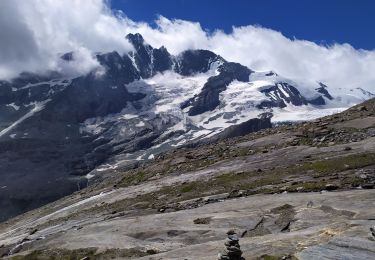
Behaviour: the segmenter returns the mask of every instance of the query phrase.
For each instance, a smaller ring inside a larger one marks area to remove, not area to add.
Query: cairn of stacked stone
[[[234,230],[229,230],[227,233],[227,238],[224,244],[225,248],[222,252],[218,254],[218,260],[244,260],[244,258],[242,258],[242,252],[240,248],[238,236]]]

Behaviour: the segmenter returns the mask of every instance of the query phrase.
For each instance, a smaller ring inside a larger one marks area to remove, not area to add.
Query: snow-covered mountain
[[[270,127],[272,122],[291,121],[311,119],[340,111],[350,106],[375,96],[368,91],[360,88],[347,90],[333,89],[319,82],[312,84],[297,83],[271,71],[257,72],[237,63],[230,62],[210,51],[204,50],[188,50],[176,56],[171,55],[165,47],[155,48],[145,43],[140,34],[130,34],[126,37],[134,47],[133,51],[123,55],[116,52],[95,54],[101,66],[86,75],[67,77],[57,72],[50,72],[45,75],[24,73],[10,82],[0,80],[0,170],[2,177],[0,192],[0,205],[8,210],[1,212],[0,219],[8,217],[71,193],[87,183],[87,178],[107,170],[120,169],[143,160],[152,159],[157,153],[193,142],[199,142],[238,135]],[[75,53],[66,53],[61,58],[62,62],[70,63],[75,60]]]

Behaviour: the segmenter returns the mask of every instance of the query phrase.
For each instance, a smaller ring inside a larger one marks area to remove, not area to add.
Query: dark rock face
[[[13,139],[8,136],[0,137],[1,146],[0,153],[1,158],[0,167],[2,182],[0,193],[0,204],[3,209],[0,215],[1,220],[47,203],[69,194],[87,185],[87,179],[81,178],[111,155],[111,147],[107,145],[110,139],[95,140],[96,136],[85,136],[80,131],[80,124],[88,118],[102,116],[120,112],[130,102],[142,99],[145,95],[140,93],[129,93],[125,85],[141,77],[134,67],[128,56],[121,56],[116,52],[97,55],[97,59],[107,72],[99,76],[96,71],[74,79],[70,82],[60,82],[58,77],[55,84],[51,84],[50,78],[40,78],[41,82],[50,82],[39,84],[35,77],[30,78],[31,83],[27,83],[25,76],[10,83],[5,84],[1,94],[0,110],[8,112],[1,114],[0,118],[4,128],[31,111],[33,102],[42,102],[49,99],[42,110],[27,118],[11,132],[17,137]],[[4,105],[10,103],[20,107],[17,109]],[[24,87],[28,84],[36,84],[31,87]]]
[[[320,106],[318,105],[325,105],[326,103],[323,97],[321,96],[319,96],[313,99],[309,100],[308,101],[309,104]]]
[[[130,53],[130,54],[134,59],[137,66],[139,68],[140,74],[143,78],[149,77],[152,73],[152,68],[150,67],[152,59],[152,47],[144,43],[143,37],[139,34],[129,34],[125,37],[128,39],[135,49],[135,52]]]
[[[68,86],[52,95],[47,93],[54,89],[46,84],[13,92],[13,99],[15,103],[20,105],[40,101],[47,98],[51,99],[40,112],[25,120],[13,131],[19,138],[2,140],[0,154],[1,158],[0,167],[3,189],[0,189],[0,204],[4,210],[1,211],[0,220],[2,220],[52,201],[69,194],[87,185],[87,180],[80,177],[85,175],[110,155],[111,147],[105,146],[110,140],[103,139],[95,142],[96,136],[86,137],[80,133],[80,125],[86,118],[101,116],[119,112],[130,102],[142,99],[145,94],[137,93],[129,93],[124,85],[140,77],[134,70],[128,71],[126,66],[127,60],[115,53],[114,52],[97,58],[106,67],[107,72],[103,77],[98,77],[93,73],[74,79]],[[27,113],[27,108],[24,106],[17,111],[8,114],[13,121],[23,115],[19,113]],[[112,64],[122,64],[121,70]]]
[[[48,120],[58,120],[73,123],[81,123],[87,118],[106,115],[119,112],[126,106],[128,101],[135,101],[143,98],[145,94],[137,93],[129,93],[125,87],[119,82],[120,84],[113,85],[112,77],[109,73],[104,79],[98,79],[91,75],[75,79],[63,92],[59,93],[57,97],[47,104],[46,109],[41,112],[42,117]]]
[[[139,34],[128,34],[126,37],[134,47],[135,51],[130,53],[129,55],[134,58],[137,67],[139,70],[141,78],[146,78],[150,77],[154,75],[158,72],[162,72],[171,69],[173,64],[172,57],[164,46],[158,49],[155,49],[151,46],[144,42],[143,37]]]
[[[163,46],[158,49],[154,49],[153,52],[153,57],[154,61],[153,68],[154,73],[157,72],[163,72],[172,69],[173,63],[172,57],[164,46]]]
[[[61,56],[61,59],[65,61],[73,61],[74,59],[74,53],[72,52],[68,52],[70,53],[66,53]]]
[[[61,76],[59,73],[51,71],[48,72],[42,75],[40,75],[33,73],[25,72],[21,73],[18,77],[13,80],[12,81],[12,86],[16,87],[21,86],[23,86],[29,84],[35,84],[41,82],[49,81],[53,79],[55,79],[61,77]]]
[[[69,173],[75,170],[72,166],[73,162],[77,158],[81,158],[89,151],[89,144],[85,147],[80,139],[76,139],[64,140],[65,139],[46,140],[42,138],[10,140],[1,142],[2,148],[0,152],[1,157],[0,162],[0,167],[2,183],[2,189],[0,189],[0,204],[2,209],[0,213],[0,219],[2,220],[55,200],[61,197],[69,194],[87,185],[87,181],[81,182],[77,180],[73,180]]]
[[[270,71],[270,72],[265,74],[265,76],[278,76],[278,74],[272,71]]]
[[[235,80],[245,82],[249,80],[249,76],[252,71],[246,67],[236,63],[227,62],[219,67],[219,75],[215,76],[209,78],[207,83],[204,86],[200,94],[192,99],[185,103],[182,107],[192,106],[188,113],[191,117],[208,111],[214,110],[220,103],[219,98],[219,94],[224,91],[231,82]]]
[[[264,101],[258,105],[258,108],[266,108],[277,107],[282,108],[286,107],[286,103],[290,103],[296,106],[306,105],[308,103],[306,100],[296,88],[287,83],[278,83],[273,86],[268,87],[261,91],[268,97],[269,97],[269,101]]]
[[[99,72],[93,72],[89,75],[93,81],[95,80],[100,81],[104,80],[111,81],[111,83],[117,85],[121,85],[129,83],[135,80],[140,79],[140,74],[132,64],[132,62],[127,55],[121,56],[115,50],[114,52],[98,55],[96,57],[99,62],[106,70],[104,75],[94,75]]]
[[[185,51],[177,57],[178,61],[176,71],[182,75],[187,76],[192,75],[198,73],[202,73],[206,72],[210,69],[210,65],[216,62],[224,62],[225,60],[211,51],[203,50],[188,50]]]
[[[323,94],[323,96],[330,100],[333,100],[333,98],[330,93],[329,93],[327,89],[328,87],[324,84],[320,82],[319,83],[320,87],[316,89],[318,93]]]
[[[263,129],[272,128],[271,118],[270,117],[267,117],[263,118],[254,118],[242,123],[237,125],[233,125],[227,128],[220,133],[210,139],[211,142],[218,141],[224,139],[236,137],[241,136],[243,136],[250,133],[256,132]]]
[[[310,104],[319,106],[320,105],[325,105],[326,103],[323,97],[320,95],[312,99],[307,99],[299,92],[297,88],[289,84],[284,82],[280,82],[275,84],[274,86],[270,86],[265,88],[261,91],[270,99],[262,102],[258,106],[258,108],[271,108],[275,107],[284,108],[289,104],[296,106],[300,106]],[[317,92],[322,94],[329,99],[333,99],[325,88],[319,92],[320,87]]]

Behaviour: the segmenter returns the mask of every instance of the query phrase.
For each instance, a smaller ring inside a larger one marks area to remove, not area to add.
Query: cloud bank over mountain
[[[347,44],[336,44],[327,46],[319,45],[313,42],[285,37],[279,32],[273,30],[251,25],[233,28],[232,32],[228,34],[222,31],[207,32],[199,23],[175,19],[171,20],[161,16],[155,21],[156,26],[131,20],[122,12],[111,10],[109,2],[104,0],[88,0],[84,1],[74,0],[55,1],[51,0],[2,0],[0,6],[0,78],[8,79],[23,71],[42,72],[48,70],[57,70],[68,73],[84,73],[99,65],[91,56],[96,52],[105,52],[116,50],[123,53],[133,49],[125,38],[125,34],[138,32],[142,34],[147,42],[156,47],[165,46],[171,53],[176,54],[187,49],[210,49],[228,60],[239,62],[255,70],[273,70],[282,75],[300,81],[305,80],[323,81],[334,89],[360,87],[375,92],[375,50],[358,50]],[[62,63],[58,57],[63,53],[72,51],[77,52],[77,60],[71,65]]]

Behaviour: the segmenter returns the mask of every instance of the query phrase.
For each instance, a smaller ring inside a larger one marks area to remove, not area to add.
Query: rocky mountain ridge
[[[127,39],[133,44],[134,50],[124,54],[115,52],[95,54],[100,66],[86,75],[67,77],[57,72],[50,72],[45,75],[24,73],[10,82],[0,81],[0,136],[1,150],[0,169],[2,176],[0,195],[0,206],[5,210],[0,213],[1,220],[52,201],[85,187],[92,176],[100,177],[113,169],[136,167],[140,162],[157,157],[159,153],[194,142],[198,143],[203,140],[218,140],[271,127],[271,121],[281,121],[305,118],[305,115],[331,113],[342,108],[335,103],[338,99],[329,93],[329,88],[321,84],[310,90],[313,94],[305,95],[303,90],[290,80],[285,79],[273,72],[256,72],[240,64],[229,62],[209,50],[187,50],[176,56],[171,55],[165,47],[154,48],[146,43],[140,34],[128,34]],[[62,55],[61,60],[68,63],[75,61],[75,52]],[[361,94],[369,98],[372,94],[363,90]],[[302,114],[295,117],[295,110]]]

